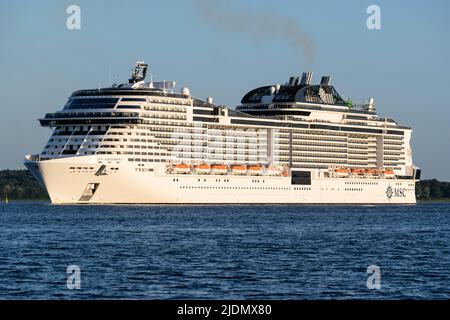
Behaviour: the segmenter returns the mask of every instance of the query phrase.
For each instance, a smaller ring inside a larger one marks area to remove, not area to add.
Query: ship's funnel
[[[311,84],[312,76],[312,72],[304,72],[302,75],[302,76],[301,80],[300,85],[309,85]]]
[[[320,84],[321,85],[327,86],[330,85],[331,80],[331,76],[322,76]]]

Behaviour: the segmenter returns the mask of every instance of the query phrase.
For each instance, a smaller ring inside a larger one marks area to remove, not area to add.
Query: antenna
[[[116,75],[113,75],[113,78],[112,87],[116,87],[117,85],[117,79]]]
[[[112,83],[112,75],[111,64],[109,61],[108,65],[109,73],[109,83],[113,84]]]

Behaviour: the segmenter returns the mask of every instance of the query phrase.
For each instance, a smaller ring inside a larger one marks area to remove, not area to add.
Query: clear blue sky
[[[289,76],[310,70],[314,72],[313,80],[318,81],[322,74],[331,74],[333,83],[340,93],[356,101],[374,97],[380,115],[394,118],[399,122],[413,127],[414,160],[426,176],[450,181],[450,25],[446,16],[450,14],[450,1],[289,1],[257,0],[221,1],[210,4],[205,0],[125,1],[0,1],[0,91],[1,95],[0,140],[0,168],[21,168],[24,154],[41,152],[51,132],[38,126],[37,118],[61,108],[70,93],[77,89],[109,84],[110,70],[120,82],[126,80],[131,67],[138,58],[149,63],[155,79],[177,81],[177,87],[188,86],[193,95],[202,98],[213,96],[216,102],[231,106],[238,104],[244,93],[256,86],[286,81]],[[71,3],[81,7],[81,30],[67,30],[66,25],[66,9]],[[308,42],[309,54],[281,32],[291,21],[296,25],[301,36]],[[367,6],[377,4],[381,9],[381,30],[367,30]]]

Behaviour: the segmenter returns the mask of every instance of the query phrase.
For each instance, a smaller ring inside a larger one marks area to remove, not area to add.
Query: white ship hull
[[[127,162],[119,158],[100,160],[94,156],[79,156],[41,161],[26,160],[25,165],[47,190],[53,204],[79,204],[83,203],[98,204],[201,204],[225,203],[242,204],[256,203],[267,204],[271,203],[278,204],[394,204],[415,204],[414,180],[375,178],[321,178],[319,172],[313,172],[310,185],[293,185],[290,176],[252,176],[200,174],[167,174],[165,164],[156,164],[144,167],[132,166]],[[95,186],[95,193],[86,195],[88,185]]]

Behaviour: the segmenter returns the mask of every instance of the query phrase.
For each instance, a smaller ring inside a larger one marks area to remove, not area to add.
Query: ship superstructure
[[[52,135],[40,155],[27,155],[25,165],[47,190],[53,203],[415,203],[415,181],[420,178],[420,171],[413,164],[410,142],[412,130],[391,119],[379,117],[376,112],[374,100],[358,105],[341,96],[331,84],[329,75],[322,78],[319,84],[312,84],[312,74],[307,72],[300,77],[291,77],[288,82],[256,88],[245,94],[240,105],[234,109],[215,104],[211,97],[204,100],[194,98],[186,87],[174,93],[175,81],[144,82],[149,66],[143,62],[137,62],[128,83],[98,89],[74,91],[62,110],[47,114],[39,120],[41,125],[52,129]]]

